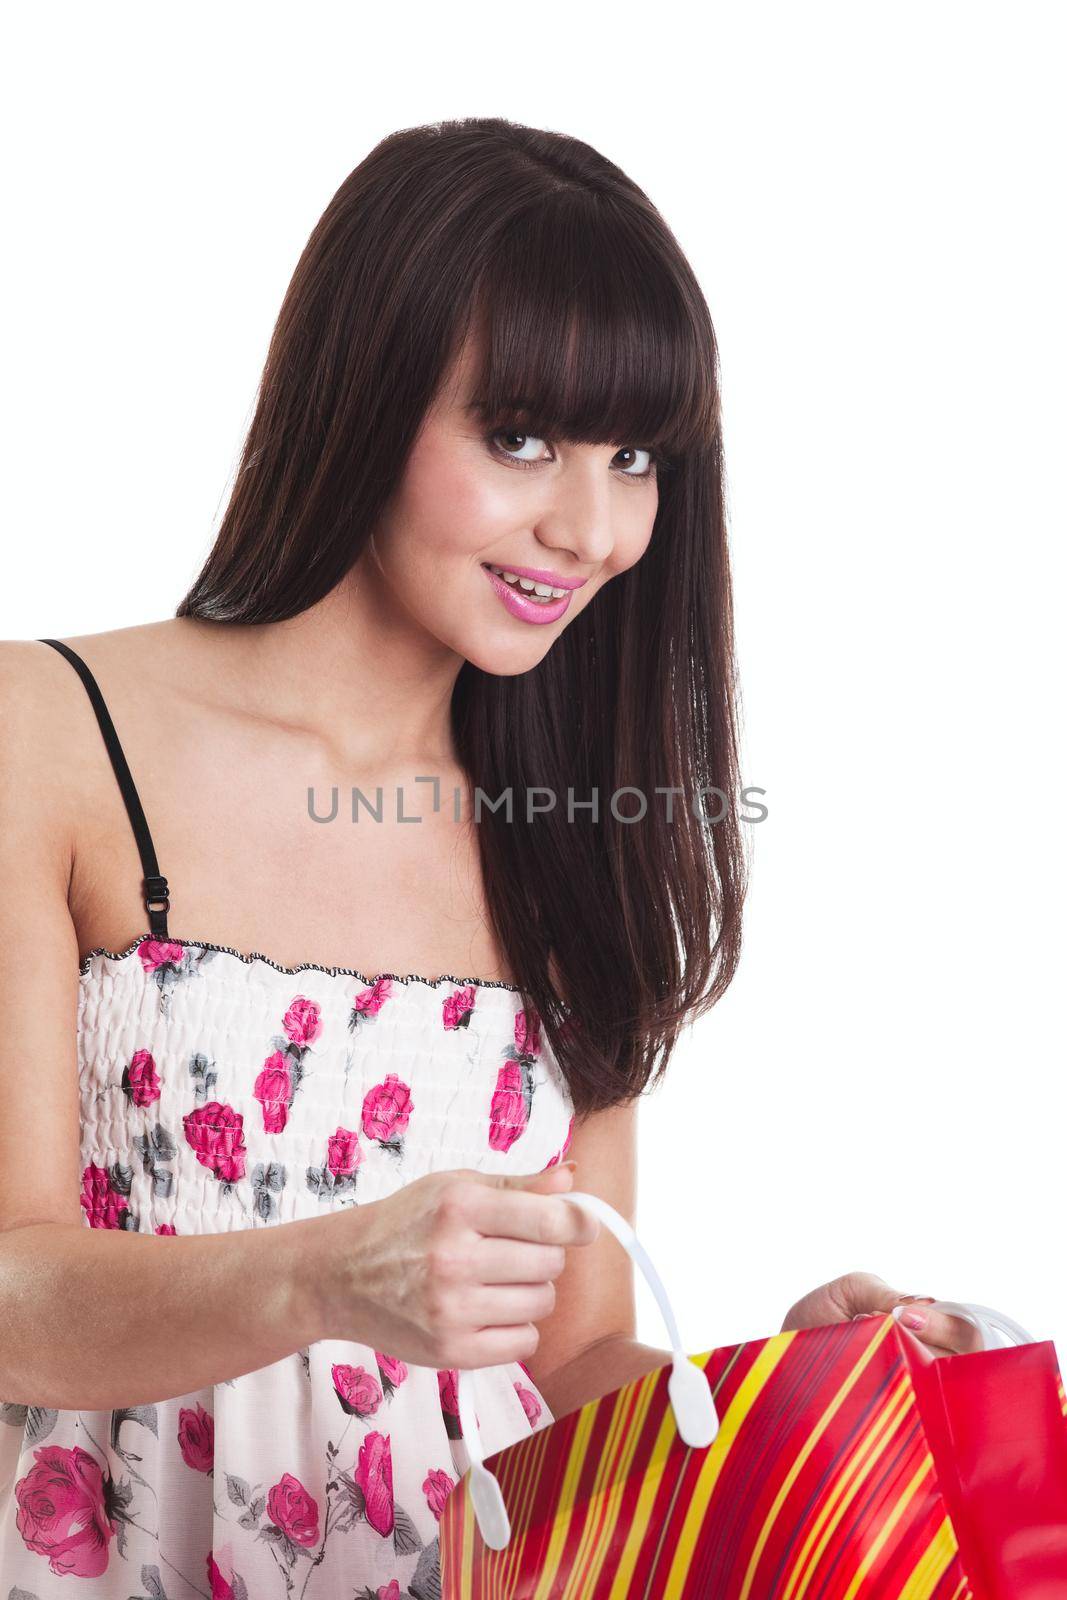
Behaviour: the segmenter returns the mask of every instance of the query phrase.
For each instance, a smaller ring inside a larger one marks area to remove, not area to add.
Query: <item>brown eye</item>
[[[656,458],[653,452],[649,449],[634,447],[625,447],[617,454],[632,457],[644,457],[645,461],[640,471],[626,472],[626,476],[643,478],[654,476],[653,468]]]
[[[517,453],[531,445],[544,447],[544,440],[516,429],[497,429],[488,435],[487,440],[497,453],[523,466],[532,465],[541,455],[540,450],[532,457],[523,457]],[[506,441],[506,448],[496,444],[497,439]],[[512,444],[517,445],[515,450],[511,449]]]

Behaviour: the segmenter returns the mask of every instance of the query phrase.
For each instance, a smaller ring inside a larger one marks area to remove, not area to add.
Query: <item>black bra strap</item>
[[[142,891],[153,938],[167,939],[167,914],[170,904],[166,878],[160,875],[154,847],[141,803],[109,712],[96,680],[87,664],[75,651],[59,640],[43,639],[38,641],[51,646],[68,659],[80,676],[93,706],[135,836],[143,870]]]

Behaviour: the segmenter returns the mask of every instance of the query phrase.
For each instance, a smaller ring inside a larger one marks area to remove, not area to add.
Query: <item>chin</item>
[[[546,653],[552,641],[548,641],[538,650],[527,644],[525,649],[500,647],[494,648],[492,642],[484,639],[463,651],[465,658],[475,667],[489,675],[503,677],[522,675],[538,665]]]

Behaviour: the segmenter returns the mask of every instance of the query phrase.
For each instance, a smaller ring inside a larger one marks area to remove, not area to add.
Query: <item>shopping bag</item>
[[[556,1420],[505,1449],[483,1458],[475,1418],[476,1369],[458,1374],[459,1419],[471,1466],[443,1504],[440,1526],[441,1600],[858,1600],[1048,1600],[1067,1596],[1067,1508],[1060,1476],[1067,1447],[1067,1405],[1053,1347],[985,1308],[944,1306],[967,1314],[990,1345],[995,1325],[1024,1342],[1019,1347],[937,1358],[889,1314],[777,1335],[687,1357],[660,1277],[625,1219],[597,1197],[573,1191],[564,1196],[609,1227],[647,1278],[665,1319],[672,1351],[671,1363]],[[1025,1429],[1011,1427],[1016,1405],[1024,1405]],[[1003,1511],[989,1514],[999,1492],[1007,1497]]]
[[[1015,1323],[988,1308],[935,1300],[934,1306],[973,1323],[984,1336],[985,1350],[939,1359],[919,1340],[908,1337],[903,1344],[920,1413],[966,1571],[979,1600],[1064,1600],[1067,1595],[1067,1397],[1052,1341],[1033,1342]],[[991,1328],[1019,1341],[1019,1348],[992,1348]]]

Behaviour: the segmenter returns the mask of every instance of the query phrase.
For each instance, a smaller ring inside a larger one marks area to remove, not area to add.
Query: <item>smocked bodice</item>
[[[344,969],[305,965],[293,969],[205,942],[145,936],[121,953],[95,949],[81,964],[78,1007],[78,1048],[82,1119],[82,1204],[88,1224],[157,1232],[213,1232],[319,1215],[328,1208],[378,1199],[429,1171],[463,1168],[489,1172],[536,1172],[562,1158],[570,1133],[574,1105],[536,1014],[527,1014],[515,987],[481,980],[387,976],[371,979]]]

